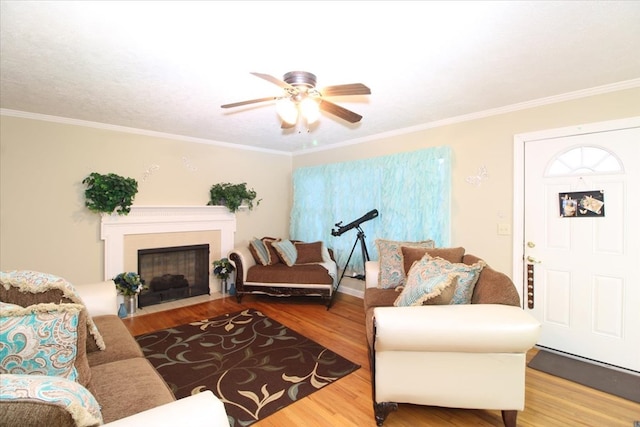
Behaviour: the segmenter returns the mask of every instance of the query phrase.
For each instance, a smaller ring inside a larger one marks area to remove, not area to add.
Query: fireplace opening
[[[205,294],[209,294],[209,244],[147,249],[138,250],[138,272],[149,288],[140,293],[138,304],[142,307]]]

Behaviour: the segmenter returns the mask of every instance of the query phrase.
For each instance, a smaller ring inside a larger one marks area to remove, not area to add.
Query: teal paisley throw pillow
[[[475,264],[469,265],[462,263],[452,263],[442,258],[435,257],[425,254],[422,260],[427,261],[424,265],[425,274],[431,276],[438,276],[448,274],[453,274],[457,276],[457,282],[454,294],[450,304],[470,304],[474,288],[478,280],[480,274],[486,263],[483,261],[479,261]]]
[[[20,402],[28,402],[58,406],[67,411],[79,427],[84,427],[102,425],[103,423],[100,407],[94,396],[84,387],[77,383],[68,379],[60,377],[36,375],[21,375],[5,374],[0,376],[0,401],[7,402],[15,401]]]
[[[3,305],[0,320],[0,374],[21,374],[57,376],[74,381],[78,380],[78,372],[75,366],[76,358],[78,354],[78,323],[82,306],[78,304],[39,304],[24,308],[20,307],[7,308]]]
[[[376,239],[375,242],[378,250],[380,267],[378,281],[378,288],[388,289],[403,285],[407,274],[404,270],[404,265],[401,247],[433,248],[435,244],[433,240],[429,240],[417,242],[406,242],[381,239]]]
[[[437,297],[441,297],[439,303],[444,304],[448,304],[452,297],[456,287],[457,275],[445,273],[438,275],[430,275],[425,268],[426,262],[422,260],[415,263],[409,272],[406,283],[403,288],[401,293],[395,301],[393,305],[398,307],[407,306],[417,306],[422,305]]]

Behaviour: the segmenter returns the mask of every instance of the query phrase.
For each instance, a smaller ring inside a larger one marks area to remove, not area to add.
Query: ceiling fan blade
[[[222,105],[221,108],[231,108],[250,104],[269,101],[275,100],[278,98],[277,97],[271,97],[267,97],[263,98],[244,101],[233,103]]]
[[[295,126],[295,122],[294,124],[287,123],[287,122],[283,120],[281,123],[281,129],[289,129],[294,127]]]
[[[259,73],[255,72],[251,72],[251,74],[268,81],[282,88],[289,89],[294,89],[294,87],[282,80],[267,74]]]
[[[371,94],[370,88],[363,84],[359,83],[355,83],[351,84],[337,85],[332,86],[328,86],[322,89],[321,92],[323,96],[335,96],[358,95],[366,95]]]
[[[320,103],[320,109],[329,113],[337,116],[351,123],[355,123],[359,122],[362,118],[362,116],[358,114],[326,100],[322,99]]]

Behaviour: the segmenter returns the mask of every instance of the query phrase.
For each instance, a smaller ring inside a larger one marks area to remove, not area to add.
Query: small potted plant
[[[234,265],[227,258],[223,258],[213,262],[213,273],[217,278],[221,279],[223,292],[227,290],[227,281],[235,269]],[[232,296],[234,293],[233,284],[229,292]]]
[[[82,183],[88,186],[85,191],[85,205],[90,211],[110,214],[115,212],[120,215],[127,215],[130,211],[133,200],[138,190],[138,184],[135,179],[123,177],[119,175],[111,173],[105,175],[94,172],[83,179]]]
[[[227,207],[232,212],[236,212],[244,202],[250,211],[254,206],[258,206],[261,200],[259,198],[256,202],[257,192],[253,189],[248,189],[246,183],[235,184],[227,183],[219,183],[213,185],[210,189],[210,199],[207,205],[222,205]]]
[[[137,272],[124,272],[117,275],[112,279],[119,293],[125,297],[126,308],[128,313],[132,314],[136,311],[138,303],[138,295],[142,290],[147,289],[144,281]]]

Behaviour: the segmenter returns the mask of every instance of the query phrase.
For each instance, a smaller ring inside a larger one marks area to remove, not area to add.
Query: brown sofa
[[[24,307],[34,307],[47,303],[64,304],[83,303],[78,325],[78,353],[76,365],[82,373],[77,381],[91,393],[99,405],[103,422],[108,423],[118,420],[118,425],[172,425],[168,418],[157,415],[161,411],[172,412],[169,408],[176,403],[190,399],[188,398],[177,401],[172,391],[155,369],[144,356],[141,349],[120,318],[116,314],[116,293],[114,283],[110,281],[87,285],[76,285],[72,295],[67,289],[29,290],[4,280],[0,285],[0,301]],[[94,425],[85,419],[84,424],[71,414],[71,409],[31,399],[24,401],[10,401],[0,400],[0,426],[61,426]],[[195,420],[189,425],[228,425],[223,405],[211,392],[207,392],[206,401],[202,402],[204,396],[199,396],[200,403],[197,408],[186,408],[187,412],[180,416],[181,422],[189,423],[190,416]],[[95,334],[91,320],[99,332]]]

